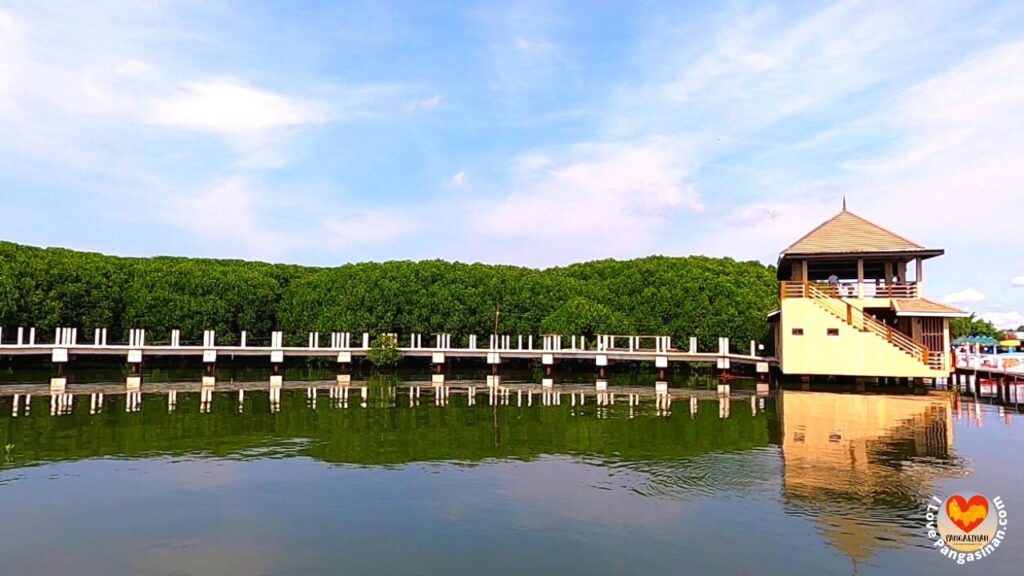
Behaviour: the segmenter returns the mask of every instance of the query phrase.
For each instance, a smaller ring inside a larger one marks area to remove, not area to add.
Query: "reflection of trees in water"
[[[43,398],[36,398],[31,418],[0,418],[0,444],[16,443],[10,466],[99,457],[143,457],[167,455],[193,455],[241,459],[302,455],[331,463],[373,465],[431,461],[477,462],[494,458],[530,459],[555,453],[591,457],[614,462],[670,462],[710,452],[736,452],[769,445],[767,415],[736,410],[729,419],[718,419],[714,401],[703,405],[694,419],[684,409],[667,418],[657,416],[653,406],[642,406],[632,412],[625,404],[608,407],[585,406],[526,407],[502,406],[497,410],[497,424],[501,432],[496,443],[494,412],[485,402],[469,408],[464,398],[454,399],[449,406],[436,407],[425,397],[419,406],[407,407],[402,398],[395,407],[394,387],[370,388],[369,408],[361,408],[357,389],[353,388],[348,408],[336,408],[322,395],[316,409],[312,409],[305,390],[282,390],[280,411],[271,413],[267,392],[249,392],[239,413],[236,394],[215,392],[210,414],[200,414],[198,393],[179,393],[176,409],[168,413],[166,396],[144,395],[140,412],[125,413],[123,396],[108,396],[103,412],[93,415],[79,408],[68,416],[50,417]],[[10,414],[10,399],[0,400],[0,414]]]
[[[922,503],[930,496],[935,479],[959,474],[963,464],[952,455],[953,434],[951,408],[946,400],[933,398],[811,394],[787,392],[780,399],[783,423],[784,499],[786,513],[812,518],[818,522],[827,541],[857,562],[872,557],[875,549],[902,547],[921,531]]]

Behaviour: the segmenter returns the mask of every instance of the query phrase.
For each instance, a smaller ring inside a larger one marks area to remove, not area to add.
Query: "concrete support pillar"
[[[141,373],[141,368],[143,360],[142,349],[129,349],[127,356],[127,363],[129,364],[132,373],[137,375]]]
[[[598,368],[599,378],[605,378],[606,370],[608,363],[608,356],[603,354],[599,354],[595,357],[595,361]]]

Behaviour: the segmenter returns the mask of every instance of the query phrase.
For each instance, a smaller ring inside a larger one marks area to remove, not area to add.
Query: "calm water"
[[[491,406],[482,382],[472,406],[464,392],[454,389],[446,406],[437,406],[429,386],[410,407],[408,388],[371,387],[365,407],[354,389],[346,406],[321,388],[314,407],[305,388],[282,390],[279,405],[272,405],[267,387],[247,392],[240,405],[236,390],[215,392],[206,406],[197,391],[180,391],[172,411],[165,394],[147,394],[128,412],[124,394],[106,394],[102,408],[91,414],[91,396],[76,396],[70,414],[51,415],[49,396],[34,394],[29,412],[13,416],[12,377],[0,389],[0,445],[6,446],[0,468],[0,561],[3,574],[536,574],[954,574],[958,573],[1019,574],[1024,557],[1024,499],[1021,495],[1024,424],[1018,414],[943,396],[924,397],[782,392],[763,398],[735,397],[726,406],[712,398],[700,399],[695,415],[688,400],[677,398],[667,411],[645,397],[634,407],[620,391],[613,406],[597,406],[592,390],[579,407],[563,396],[561,405],[545,406],[537,393],[530,407],[512,391],[507,405]],[[930,549],[924,533],[923,500],[963,489],[1005,498],[1011,522],[1008,538],[995,555],[971,566],[957,566]]]

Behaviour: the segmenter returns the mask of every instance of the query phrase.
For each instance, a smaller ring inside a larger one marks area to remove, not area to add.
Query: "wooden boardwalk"
[[[696,337],[691,337],[685,349],[674,348],[669,336],[631,336],[600,335],[589,343],[584,337],[547,335],[535,339],[531,336],[491,335],[487,346],[479,346],[477,336],[471,334],[465,347],[453,346],[451,334],[434,334],[432,346],[423,346],[423,334],[412,334],[403,338],[398,350],[406,358],[430,358],[432,364],[444,365],[449,358],[474,358],[496,366],[508,360],[523,359],[550,366],[559,361],[584,361],[602,368],[613,362],[641,361],[654,363],[658,369],[665,369],[672,363],[711,363],[719,370],[729,370],[734,364],[752,366],[759,373],[767,373],[776,360],[758,355],[759,347],[756,342],[750,342],[749,351],[738,352],[731,348],[729,338],[720,337],[716,351],[699,351]],[[35,330],[18,328],[16,339],[6,341],[0,331],[0,356],[48,356],[54,364],[65,364],[77,356],[122,356],[129,365],[140,365],[145,357],[201,357],[203,364],[214,364],[222,357],[268,357],[270,364],[281,364],[288,357],[327,358],[346,365],[370,353],[370,334],[365,332],[355,346],[350,332],[333,332],[321,343],[321,333],[309,333],[307,346],[285,346],[283,332],[272,332],[268,345],[251,344],[245,332],[241,333],[238,345],[217,345],[214,331],[205,331],[202,344],[182,343],[179,330],[172,331],[169,343],[148,343],[144,329],[132,330],[128,343],[110,343],[105,329],[97,329],[91,342],[79,342],[77,328],[57,328],[52,341],[44,343],[37,340]]]

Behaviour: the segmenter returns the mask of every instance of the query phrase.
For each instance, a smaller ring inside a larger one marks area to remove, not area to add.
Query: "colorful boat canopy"
[[[993,346],[1001,344],[996,339],[990,336],[976,335],[971,336],[961,336],[953,340],[953,345],[976,344],[984,346]]]

